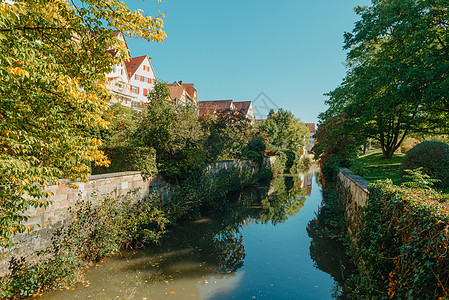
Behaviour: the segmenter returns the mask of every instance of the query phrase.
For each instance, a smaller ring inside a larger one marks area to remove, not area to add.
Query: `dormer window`
[[[133,68],[136,64],[135,63],[130,67]]]

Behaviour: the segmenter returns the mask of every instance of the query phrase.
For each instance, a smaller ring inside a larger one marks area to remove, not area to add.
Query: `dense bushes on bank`
[[[370,198],[363,217],[364,225],[359,234],[357,245],[357,251],[361,276],[357,277],[357,288],[354,292],[356,296],[370,295],[371,299],[385,299],[389,298],[406,299],[443,299],[449,298],[449,257],[448,253],[449,241],[449,207],[447,197],[434,191],[428,190],[415,190],[392,185],[391,181],[384,181],[369,185]]]
[[[118,147],[102,148],[110,161],[110,165],[108,167],[102,166],[92,166],[92,175],[129,171],[141,171],[145,177],[149,177],[157,173],[156,157],[154,148],[142,147],[132,147],[116,146]]]
[[[404,170],[411,170],[421,168],[423,172],[432,178],[440,180],[440,182],[435,185],[439,187],[448,188],[449,186],[449,145],[441,142],[429,141],[424,141],[408,151],[402,160],[401,165],[401,171],[404,175]]]
[[[335,183],[337,179],[338,174],[340,167],[350,167],[351,163],[350,162],[347,158],[339,157],[328,157],[323,163],[321,167],[321,171],[323,178],[326,182],[333,183]]]

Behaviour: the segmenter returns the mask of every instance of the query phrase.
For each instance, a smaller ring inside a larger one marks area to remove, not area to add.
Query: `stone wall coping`
[[[106,179],[110,178],[126,176],[135,175],[139,175],[142,173],[139,171],[127,171],[123,172],[109,173],[102,174],[92,175],[88,177],[89,181],[102,179]],[[73,182],[67,179],[59,179],[58,182],[62,184],[71,183],[77,184],[80,183],[79,181],[75,182]]]
[[[234,159],[226,160],[214,161],[207,164],[208,165],[220,163],[234,162],[239,161],[251,161],[253,160],[249,159],[243,158],[245,159]]]
[[[89,176],[89,180],[94,180],[105,179],[109,178],[126,176],[133,175],[139,175],[142,173],[139,171],[125,171],[127,172],[122,172],[110,173],[93,175]]]
[[[347,168],[340,168],[340,172],[343,174],[367,193],[368,193],[368,186],[370,183],[369,181],[362,177],[354,174],[352,171]]]

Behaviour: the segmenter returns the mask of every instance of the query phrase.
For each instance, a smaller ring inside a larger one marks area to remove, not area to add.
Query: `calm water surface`
[[[76,285],[72,290],[53,292],[40,299],[331,299],[342,298],[340,291],[347,273],[347,260],[341,247],[333,241],[320,237],[315,217],[322,199],[316,171],[294,177],[280,177],[265,186],[250,188],[230,198],[230,211],[206,214],[203,218],[180,225],[172,229],[169,235],[158,245],[108,258],[86,272],[86,283]]]

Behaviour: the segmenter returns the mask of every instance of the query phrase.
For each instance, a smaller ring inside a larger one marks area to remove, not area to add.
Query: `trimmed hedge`
[[[103,149],[111,163],[110,163],[109,167],[99,166],[92,166],[92,175],[101,174],[130,171],[141,171],[145,178],[152,176],[157,173],[156,156],[154,148],[140,147],[115,147],[113,148],[109,148]]]
[[[357,284],[359,296],[370,295],[370,299],[447,299],[449,295],[449,256],[448,252],[449,240],[449,207],[446,196],[437,192],[429,190],[418,191],[393,185],[391,180],[380,182],[369,185],[370,199],[365,209],[364,220],[364,226],[360,231],[357,243],[357,252],[362,263],[359,266],[362,276]]]
[[[428,141],[424,141],[408,151],[402,160],[401,165],[401,175],[404,175],[404,170],[408,169],[413,170],[422,167],[424,173],[430,176],[430,178],[439,179],[441,182],[434,185],[445,188],[449,187],[449,145],[440,142]]]

